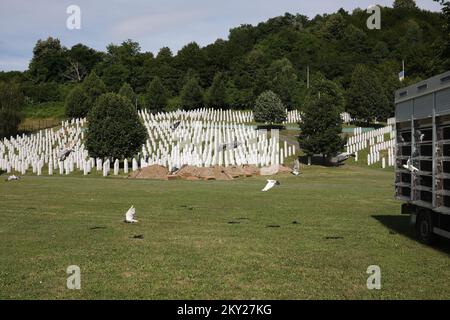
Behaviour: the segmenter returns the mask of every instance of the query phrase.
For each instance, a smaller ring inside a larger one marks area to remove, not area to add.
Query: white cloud
[[[110,33],[115,37],[119,37],[124,39],[129,38],[133,38],[147,36],[151,33],[160,32],[166,32],[175,29],[179,30],[184,24],[195,23],[196,20],[199,20],[205,17],[206,13],[201,11],[183,11],[179,12],[161,13],[143,15],[135,17],[131,17],[119,23],[111,28]]]

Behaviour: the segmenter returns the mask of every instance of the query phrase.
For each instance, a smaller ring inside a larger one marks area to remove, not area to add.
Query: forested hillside
[[[33,57],[26,72],[0,72],[0,81],[18,81],[29,105],[65,100],[70,91],[93,71],[106,84],[106,90],[118,92],[125,83],[130,85],[125,88],[138,107],[156,109],[154,96],[158,97],[161,109],[168,109],[180,106],[187,108],[205,105],[226,108],[250,108],[260,93],[266,90],[273,90],[288,108],[302,108],[307,89],[307,69],[311,72],[311,86],[318,77],[335,81],[346,98],[346,108],[351,111],[352,86],[367,80],[385,97],[379,101],[387,101],[387,107],[377,111],[372,116],[383,118],[393,113],[393,91],[402,86],[444,71],[449,67],[445,51],[448,35],[445,30],[445,14],[426,11],[417,8],[412,0],[396,0],[393,8],[387,7],[382,8],[381,30],[369,30],[365,24],[370,14],[360,8],[348,13],[342,9],[331,15],[319,15],[311,19],[299,13],[276,17],[255,26],[244,25],[231,29],[227,40],[221,39],[203,48],[194,42],[187,44],[175,54],[168,48],[162,48],[158,53],[143,52],[138,42],[127,40],[120,44],[110,44],[103,53],[81,44],[67,48],[57,39],[51,37],[38,41],[33,50]],[[401,70],[403,59],[406,65],[406,80],[402,84],[398,79],[398,74]]]

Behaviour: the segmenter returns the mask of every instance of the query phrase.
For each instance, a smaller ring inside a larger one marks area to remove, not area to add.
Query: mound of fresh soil
[[[167,168],[159,165],[153,165],[148,167],[140,169],[134,172],[129,175],[129,178],[140,179],[161,180],[168,180],[168,176],[169,172]]]
[[[231,177],[224,173],[224,168],[217,166],[207,168],[205,167],[183,166],[175,175],[182,179],[189,180],[231,180]]]
[[[271,165],[273,166],[264,167],[260,169],[260,175],[265,176],[270,176],[279,174],[284,173],[290,173],[291,171],[291,169],[282,165]]]
[[[262,168],[261,170],[255,165],[232,166],[226,167],[220,166],[206,167],[184,166],[176,172],[172,174],[170,174],[167,168],[157,165],[154,165],[138,170],[130,174],[128,178],[141,179],[166,180],[174,180],[179,179],[192,181],[205,180],[220,180],[227,181],[242,177],[249,177],[259,175],[278,174],[276,173],[290,172],[289,168],[281,166],[270,168]]]

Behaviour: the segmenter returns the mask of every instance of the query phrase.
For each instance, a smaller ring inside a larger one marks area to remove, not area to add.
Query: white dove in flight
[[[266,192],[273,188],[274,186],[279,185],[280,185],[280,182],[279,182],[275,180],[267,180],[267,184],[266,185],[262,191],[265,192]]]
[[[136,211],[133,205],[126,213],[125,218],[125,222],[128,223],[136,223],[139,221],[135,219]]]
[[[418,172],[419,170],[418,168],[414,167],[411,163],[411,159],[409,158],[406,165],[403,165],[404,168],[413,173]]]

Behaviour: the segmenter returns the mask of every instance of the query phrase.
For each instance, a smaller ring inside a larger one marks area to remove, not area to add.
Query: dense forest
[[[18,83],[25,97],[25,103],[28,107],[37,108],[46,103],[63,103],[69,96],[82,95],[83,82],[91,73],[90,82],[101,81],[102,91],[125,92],[137,107],[155,110],[208,106],[220,108],[251,108],[259,95],[267,89],[275,92],[287,108],[301,110],[308,92],[307,74],[310,74],[310,86],[314,85],[316,79],[332,80],[339,88],[345,98],[344,108],[360,118],[376,118],[385,119],[393,113],[393,92],[400,87],[440,73],[450,68],[448,50],[449,46],[448,2],[440,1],[443,6],[443,13],[426,11],[416,7],[413,0],[395,0],[393,7],[382,7],[381,30],[369,30],[365,24],[370,14],[361,8],[348,12],[342,9],[333,14],[318,15],[311,19],[303,15],[287,13],[256,25],[244,25],[231,29],[227,40],[219,39],[203,48],[194,42],[187,44],[175,54],[167,47],[163,48],[156,54],[142,51],[138,42],[127,40],[120,44],[109,44],[104,52],[97,51],[81,43],[67,49],[57,38],[42,39],[36,43],[28,70],[24,72],[0,72],[0,81]],[[378,91],[373,93],[377,108],[373,110],[352,110],[353,102],[358,101],[356,95],[372,89]],[[403,83],[397,79],[402,67],[402,59],[406,65],[406,78]]]

